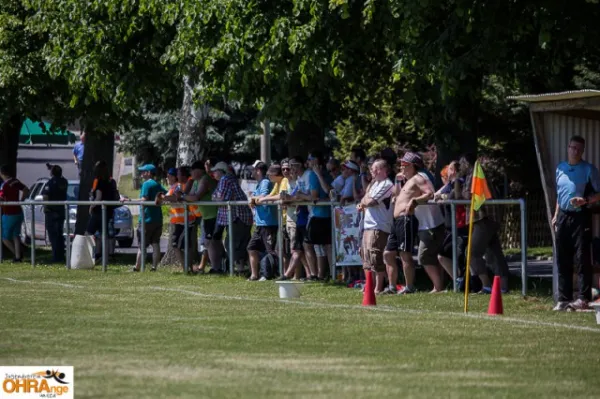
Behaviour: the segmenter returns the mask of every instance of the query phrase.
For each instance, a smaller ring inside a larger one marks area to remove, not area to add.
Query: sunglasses
[[[291,169],[288,167],[284,167],[283,169],[282,167],[282,171],[288,171]]]

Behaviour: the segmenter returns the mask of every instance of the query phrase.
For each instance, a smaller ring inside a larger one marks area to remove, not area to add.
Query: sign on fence
[[[360,243],[359,239],[360,219],[360,215],[356,209],[356,204],[344,207],[335,207],[335,220],[336,232],[335,236],[336,254],[336,264],[339,266],[348,266],[363,265],[359,253]]]

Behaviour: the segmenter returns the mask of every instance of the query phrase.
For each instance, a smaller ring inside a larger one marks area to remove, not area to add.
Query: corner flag
[[[472,179],[471,190],[472,197],[474,210],[477,211],[481,208],[486,199],[491,199],[492,197],[491,193],[488,186],[484,173],[479,161],[476,161],[474,168]]]

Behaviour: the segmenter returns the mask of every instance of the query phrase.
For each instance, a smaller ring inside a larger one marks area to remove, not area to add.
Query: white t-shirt
[[[337,195],[341,194],[344,188],[345,182],[344,176],[340,174],[340,175],[336,177],[332,183],[332,187]]]
[[[418,205],[415,209],[414,214],[418,221],[418,230],[420,231],[433,229],[445,223],[444,218],[440,205]],[[430,187],[434,192],[433,184],[429,178],[426,173],[422,172],[417,173],[422,176]]]
[[[364,223],[364,230],[380,230],[387,233],[391,232],[393,220],[393,207],[391,201],[394,184],[388,179],[371,184],[367,194],[371,198],[379,203],[375,206],[365,208]]]
[[[287,223],[296,223],[297,218],[296,211],[296,207],[294,206],[287,206],[287,210],[286,215]],[[292,194],[297,186],[297,180],[292,180],[288,177],[288,194]]]

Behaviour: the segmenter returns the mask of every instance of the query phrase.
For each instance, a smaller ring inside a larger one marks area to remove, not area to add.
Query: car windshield
[[[67,200],[70,201],[74,201],[78,200],[79,194],[79,184],[70,184],[68,185],[67,194]]]

